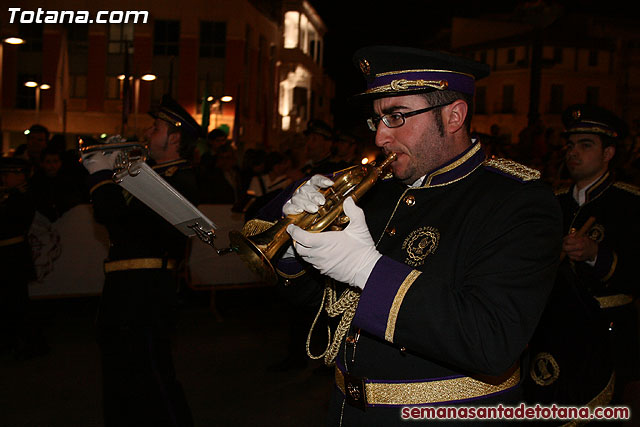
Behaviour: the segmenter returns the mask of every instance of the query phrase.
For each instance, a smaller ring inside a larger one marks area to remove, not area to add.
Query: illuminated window
[[[295,125],[300,125],[307,122],[309,117],[309,96],[311,84],[311,74],[303,66],[298,66],[294,72],[289,72],[286,79],[280,82],[279,101],[278,111],[282,118],[282,130],[286,131]]]
[[[298,47],[299,32],[300,20],[300,13],[295,11],[289,11],[285,13],[284,28],[284,49],[292,49]]]
[[[322,62],[322,41],[318,32],[306,15],[296,11],[289,11],[285,13],[284,26],[284,49],[290,49],[299,48],[303,53],[312,57],[316,63]]]
[[[309,54],[309,29],[310,25],[308,20],[305,15],[301,15],[300,20],[300,45],[302,50],[305,54]]]

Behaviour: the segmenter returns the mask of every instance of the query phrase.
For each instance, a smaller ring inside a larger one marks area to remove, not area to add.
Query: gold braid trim
[[[610,403],[613,396],[614,389],[615,385],[615,372],[613,372],[610,378],[608,383],[603,390],[590,401],[585,406],[589,407],[592,413],[595,409],[595,408],[604,406]],[[574,427],[582,425],[587,424],[590,420],[581,419],[579,420],[576,419],[562,425],[561,427]]]
[[[306,343],[306,351],[308,356],[312,359],[319,359],[324,357],[324,362],[326,366],[331,366],[335,364],[335,360],[340,348],[341,343],[349,329],[357,308],[361,292],[358,288],[350,288],[344,291],[338,299],[334,286],[333,281],[329,281],[325,288],[322,301],[309,331]],[[311,353],[310,346],[311,338],[316,324],[324,308],[328,316],[333,318],[342,315],[332,339],[332,332],[330,326],[327,326],[328,340],[327,346],[321,354],[316,356]]]
[[[636,195],[640,195],[640,188],[634,185],[622,182],[617,182],[612,185],[615,187],[628,192]]]
[[[508,159],[499,158],[497,159],[489,159],[482,162],[486,166],[494,168],[500,171],[522,180],[523,181],[527,181],[540,179],[541,175],[539,171]]]
[[[617,254],[613,251],[613,258],[610,270],[609,271],[606,276],[601,279],[601,282],[606,282],[610,280],[613,275],[615,271],[617,266],[618,258]]]
[[[390,84],[376,87],[367,90],[365,93],[369,94],[371,93],[400,92],[419,88],[430,87],[439,90],[445,90],[448,86],[448,80],[425,80],[421,79],[415,80],[399,79],[397,80],[393,80]]]
[[[111,180],[103,180],[96,184],[89,190],[89,194],[91,194],[97,189],[102,186],[110,184],[114,184],[115,183]]]

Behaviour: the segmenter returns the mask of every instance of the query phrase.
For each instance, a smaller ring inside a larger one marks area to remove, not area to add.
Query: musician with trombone
[[[447,54],[400,47],[377,46],[360,49],[353,58],[367,80],[367,89],[355,99],[372,104],[373,112],[367,122],[378,146],[389,156],[393,177],[384,177],[363,196],[358,194],[359,208],[349,196],[343,202],[344,213],[351,220],[344,230],[313,233],[293,224],[286,228],[294,242],[275,263],[289,290],[309,293],[319,272],[328,280],[322,301],[327,315],[342,318],[324,355],[325,363],[335,365],[336,386],[330,404],[329,425],[401,425],[404,407],[427,406],[518,404],[521,400],[520,382],[524,373],[521,361],[552,286],[560,252],[561,212],[551,190],[539,179],[539,173],[509,160],[487,159],[478,141],[469,138],[475,81],[489,74],[489,66]],[[338,178],[316,175],[294,192],[283,208],[284,215],[312,215],[334,196],[324,190]]]
[[[531,378],[527,388],[537,400],[551,400],[558,403],[583,405],[596,402],[602,405],[610,402],[631,404],[634,397],[637,401],[639,382],[633,391],[630,382],[640,380],[640,363],[637,309],[633,304],[638,295],[636,262],[640,256],[640,247],[637,242],[640,237],[640,189],[632,185],[616,181],[611,170],[617,146],[628,134],[626,123],[606,108],[575,103],[564,111],[565,163],[573,184],[555,191],[563,212],[564,237],[562,241],[563,259],[559,269],[558,280],[532,345],[533,351]]]
[[[97,321],[103,368],[103,401],[106,426],[152,425],[157,426],[191,426],[193,422],[190,410],[173,368],[169,336],[178,283],[176,271],[185,257],[186,237],[142,202],[115,184],[112,178],[114,170],[128,154],[141,149],[142,143],[136,141],[130,145],[117,144],[121,150],[111,151],[108,144],[87,150],[81,149],[84,165],[89,172],[90,193],[96,220],[106,226],[110,240],[108,259],[104,262],[105,280]],[[195,174],[188,159],[192,154],[197,138],[201,136],[201,126],[172,98],[165,96],[159,107],[149,113],[155,120],[145,134],[150,162],[157,173],[194,204],[198,203],[198,192]]]

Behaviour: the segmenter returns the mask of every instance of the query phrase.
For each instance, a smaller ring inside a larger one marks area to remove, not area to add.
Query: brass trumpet
[[[320,190],[326,200],[325,204],[319,207],[318,212],[313,214],[305,212],[288,216],[280,220],[264,232],[251,236],[244,236],[240,231],[231,231],[229,235],[231,246],[252,271],[259,275],[265,282],[274,284],[277,280],[277,275],[271,261],[289,241],[290,237],[286,230],[288,224],[294,224],[309,232],[320,232],[337,222],[339,226],[344,226],[349,219],[342,214],[344,200],[348,197],[352,197],[357,203],[367,191],[372,188],[379,178],[397,157],[396,153],[392,153],[378,166],[371,164],[355,166],[346,170],[334,180],[334,184],[326,189]]]
[[[108,138],[105,143],[88,145],[81,137],[78,141],[78,151],[82,158],[99,153],[105,154],[117,151],[119,152],[114,165],[114,181],[118,183],[116,175],[124,170],[128,170],[131,165],[138,161],[146,161],[149,156],[149,152],[148,145],[142,142],[136,141],[127,141],[119,135],[115,135]],[[134,175],[137,173],[133,172],[130,174]]]

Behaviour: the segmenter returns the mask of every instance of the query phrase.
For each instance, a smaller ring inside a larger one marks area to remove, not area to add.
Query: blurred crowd
[[[312,172],[329,172],[346,168],[360,162],[362,145],[350,133],[336,132],[327,124],[318,120],[310,122],[306,132],[290,146],[279,149],[259,148],[239,149],[238,144],[230,139],[225,128],[217,128],[209,132],[206,138],[199,141],[194,150],[192,162],[197,174],[203,204],[231,204],[235,212],[241,212],[250,216],[282,189]],[[76,143],[59,134],[51,137],[47,128],[35,123],[26,133],[26,141],[2,157],[24,160],[27,170],[25,179],[36,206],[36,210],[53,222],[77,204],[90,202],[85,182],[88,171],[81,165]],[[89,145],[102,142],[90,137],[83,137]]]
[[[566,141],[561,131],[553,127],[546,127],[538,121],[537,123],[522,129],[515,140],[503,133],[497,124],[492,125],[489,134],[481,133],[476,133],[475,137],[481,141],[488,157],[511,159],[540,171],[542,178],[555,189],[568,186],[571,180],[565,164]],[[635,123],[631,130],[630,135],[617,146],[611,169],[617,180],[640,186],[640,134],[639,129],[640,123]]]
[[[229,138],[228,129],[218,128],[211,130],[205,139],[200,140],[194,149],[192,162],[197,174],[203,204],[230,204],[234,212],[244,213],[246,220],[253,218],[257,211],[289,184],[317,173],[329,173],[358,164],[367,156],[364,152],[375,150],[371,142],[357,138],[351,133],[334,129],[322,120],[311,120],[304,133],[275,149],[260,147],[241,148],[241,144]],[[28,187],[37,211],[52,222],[76,205],[89,202],[89,195],[85,183],[87,172],[81,164],[75,140],[72,148],[64,135],[50,136],[48,128],[35,123],[26,133],[26,142],[3,156],[25,160],[28,169],[24,185]],[[538,124],[522,129],[515,141],[503,133],[498,125],[493,124],[489,134],[475,133],[485,149],[488,157],[511,159],[539,170],[544,180],[556,189],[567,185],[570,181],[564,162],[564,139],[559,130]],[[618,180],[640,186],[640,139],[635,125],[630,135],[617,150],[614,169]]]

